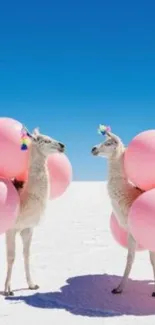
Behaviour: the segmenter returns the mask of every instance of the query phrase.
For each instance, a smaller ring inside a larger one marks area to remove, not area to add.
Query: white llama
[[[18,189],[20,198],[20,211],[16,221],[13,228],[6,233],[7,259],[7,274],[5,284],[5,295],[13,295],[13,291],[11,289],[11,278],[13,265],[15,258],[15,242],[16,234],[19,232],[21,236],[23,244],[23,253],[24,257],[25,273],[27,282],[30,289],[34,290],[39,288],[39,286],[33,283],[30,272],[30,248],[32,237],[33,232],[33,228],[38,224],[45,210],[49,192],[48,173],[46,164],[48,155],[57,152],[64,152],[65,146],[61,143],[49,137],[39,133],[39,129],[35,129],[32,134],[28,134],[32,140],[30,148],[30,155],[28,175],[28,179],[22,189],[22,183],[15,180],[13,182],[16,188]]]
[[[106,138],[104,142],[99,144],[92,148],[92,154],[95,156],[107,157],[108,161],[108,191],[114,213],[118,221],[121,226],[128,230],[128,222],[127,222],[129,210],[134,200],[140,195],[141,195],[142,191],[129,182],[125,174],[124,170],[124,166],[123,162],[124,158],[125,147],[119,137],[110,132],[106,132]],[[125,287],[133,264],[135,256],[136,246],[136,242],[131,234],[129,232],[128,237],[128,251],[126,264],[123,276],[121,281],[117,288],[113,289],[111,293],[116,294],[122,293]],[[155,282],[155,252],[150,252],[150,260],[153,268],[154,278]],[[155,296],[155,287],[153,292],[151,296]]]

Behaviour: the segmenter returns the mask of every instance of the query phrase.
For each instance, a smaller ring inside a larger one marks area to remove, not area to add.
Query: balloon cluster
[[[134,184],[139,188],[143,190],[142,194],[134,201],[129,211],[128,220],[128,228],[130,232],[133,236],[139,245],[138,245],[137,249],[139,250],[146,249],[151,251],[155,251],[155,130],[147,130],[135,136],[129,144],[125,152],[124,161],[124,167],[127,178]],[[127,247],[127,239],[128,233],[123,229],[119,225],[113,213],[111,216],[110,225],[112,233],[117,242],[124,247]]]
[[[1,213],[0,222],[0,234],[6,232],[14,223],[18,215],[20,203],[19,200],[19,196],[17,191],[11,180],[16,179],[22,181],[26,181],[28,174],[29,148],[31,143],[31,139],[29,135],[26,130],[20,122],[10,118],[0,118],[0,153],[1,151],[0,160],[0,209]],[[49,199],[53,199],[58,197],[63,194],[69,185],[71,181],[72,177],[72,167],[66,155],[61,153],[56,153],[49,156],[47,163],[49,175],[50,193]]]

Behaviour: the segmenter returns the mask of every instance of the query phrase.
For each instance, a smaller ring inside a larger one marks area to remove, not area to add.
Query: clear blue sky
[[[11,1],[1,1],[0,16],[0,115],[12,117],[24,123],[31,129],[36,126],[40,126],[41,131],[63,141],[67,146],[67,154],[73,166],[74,180],[102,180],[106,178],[106,162],[100,158],[95,158],[90,155],[91,147],[102,140],[96,131],[99,123],[110,124],[114,132],[118,133],[127,144],[136,133],[149,128],[155,128],[155,1],[93,0],[80,0],[76,1],[70,0],[46,1]]]

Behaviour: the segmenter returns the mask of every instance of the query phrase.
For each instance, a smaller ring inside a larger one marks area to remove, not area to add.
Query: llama
[[[107,185],[108,189],[108,193],[110,198],[113,211],[119,223],[122,227],[128,231],[128,252],[127,257],[126,264],[123,276],[119,285],[111,291],[114,294],[118,294],[122,293],[125,287],[134,261],[136,248],[137,243],[131,234],[128,229],[128,222],[127,222],[129,210],[133,202],[137,197],[141,195],[143,191],[136,187],[131,183],[130,183],[125,174],[123,161],[124,157],[125,147],[120,138],[107,130],[106,134],[106,138],[104,142],[99,144],[92,148],[92,154],[95,156],[99,156],[104,157],[108,159],[108,183]],[[150,261],[153,268],[154,280],[155,282],[155,252],[150,252]],[[155,287],[153,292],[151,296],[155,296]]]
[[[15,242],[16,234],[20,233],[23,245],[23,251],[25,271],[26,278],[29,289],[34,290],[38,289],[40,287],[32,281],[30,270],[30,249],[34,227],[37,226],[45,210],[49,192],[48,172],[46,162],[49,155],[56,152],[64,152],[65,146],[61,143],[47,136],[40,133],[38,129],[34,129],[32,134],[27,133],[31,139],[30,154],[28,172],[28,178],[25,184],[16,180],[12,181],[14,185],[18,191],[20,198],[20,211],[13,228],[6,232],[6,237],[7,259],[7,275],[6,277],[4,294],[8,296],[9,295],[13,295],[13,291],[11,289],[11,278],[13,266],[15,258]]]

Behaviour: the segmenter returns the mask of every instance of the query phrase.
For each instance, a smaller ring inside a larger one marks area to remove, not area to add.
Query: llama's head
[[[106,132],[106,137],[105,141],[93,147],[91,151],[94,156],[99,156],[107,158],[117,157],[119,155],[124,151],[124,146],[120,138],[114,134],[110,132]]]
[[[54,139],[46,135],[44,135],[40,133],[38,128],[35,128],[31,135],[28,131],[28,135],[30,136],[32,143],[43,155],[47,157],[49,155],[53,153],[59,152],[63,153],[65,150],[65,145]]]

